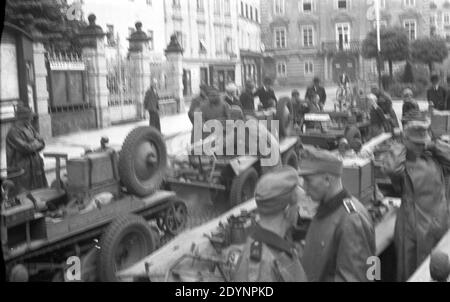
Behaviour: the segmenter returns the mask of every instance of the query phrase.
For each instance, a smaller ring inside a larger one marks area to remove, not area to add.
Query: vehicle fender
[[[232,168],[236,176],[238,176],[244,171],[248,169],[258,162],[259,158],[252,156],[241,156],[230,161],[230,165]]]

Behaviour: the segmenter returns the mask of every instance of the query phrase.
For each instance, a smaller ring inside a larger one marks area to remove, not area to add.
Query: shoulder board
[[[357,211],[352,198],[346,198],[343,200],[343,204],[346,210],[349,214],[357,213]]]
[[[257,241],[253,241],[250,248],[250,260],[254,262],[260,262],[262,258],[262,250],[263,246],[261,242]]]

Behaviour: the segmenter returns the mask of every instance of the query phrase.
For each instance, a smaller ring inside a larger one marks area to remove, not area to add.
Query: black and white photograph
[[[4,15],[0,46],[0,75],[1,283],[56,283],[103,282],[171,284],[166,297],[193,297],[205,300],[214,297],[280,297],[280,283],[360,282],[365,283],[450,283],[450,0],[7,0],[1,4]]]

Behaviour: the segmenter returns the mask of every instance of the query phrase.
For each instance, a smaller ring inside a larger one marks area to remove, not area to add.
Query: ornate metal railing
[[[333,54],[338,53],[357,53],[361,52],[362,46],[362,41],[358,40],[354,40],[347,42],[347,43],[343,41],[334,41],[322,42],[322,46],[321,51],[325,53]]]

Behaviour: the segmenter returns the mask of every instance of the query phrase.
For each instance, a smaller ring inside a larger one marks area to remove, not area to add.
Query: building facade
[[[150,54],[154,61],[163,60],[164,54],[164,50],[169,41],[169,37],[166,38],[164,26],[164,3],[160,0],[116,0],[112,1],[104,0],[81,0],[82,12],[86,19],[89,14],[95,14],[97,18],[96,23],[101,26],[106,33],[106,55],[109,57],[115,57],[119,51],[122,56],[127,56],[129,44],[127,39],[130,37],[131,33],[135,31],[135,23],[138,21],[142,22],[142,29],[150,39],[149,44],[151,52]]]
[[[258,85],[261,85],[264,62],[262,54],[263,50],[261,42],[260,8],[261,0],[237,0],[238,9],[237,7],[239,17],[238,24],[238,42],[239,44],[243,87],[246,80],[251,80]]]
[[[325,83],[337,83],[339,75],[345,72],[354,81],[363,80],[367,82],[375,70],[375,63],[363,59],[361,53],[362,42],[366,36],[375,26],[375,5],[373,0],[272,0],[261,2],[262,34],[266,50],[265,67],[268,76],[276,79],[280,85],[307,85],[316,76],[320,77]],[[382,25],[404,27],[411,39],[430,34],[429,18],[430,6],[429,0],[380,0]]]
[[[184,89],[183,93],[185,97],[197,94],[202,83],[215,86],[223,92],[228,82],[241,83],[240,54],[238,44],[238,21],[237,0],[164,0],[165,18],[165,33],[166,37],[176,34],[184,50],[183,57],[183,83]]]
[[[450,1],[446,0],[434,0],[430,2],[430,35],[438,35],[445,38],[450,43]]]

